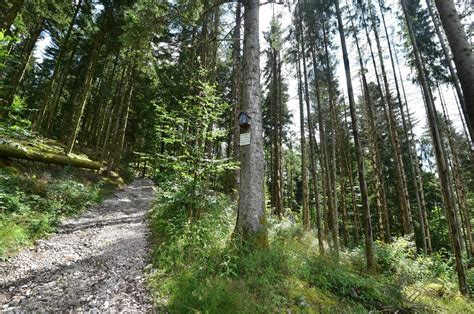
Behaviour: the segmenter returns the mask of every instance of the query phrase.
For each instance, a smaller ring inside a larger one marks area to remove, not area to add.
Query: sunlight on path
[[[69,310],[147,311],[152,309],[151,299],[145,285],[143,270],[147,261],[148,248],[147,241],[148,231],[144,220],[145,215],[151,204],[155,191],[151,180],[138,180],[121,190],[112,198],[85,213],[80,217],[66,220],[62,223],[59,233],[45,240],[39,240],[34,248],[25,250],[6,262],[0,262],[0,311],[21,311],[44,310],[48,311]]]

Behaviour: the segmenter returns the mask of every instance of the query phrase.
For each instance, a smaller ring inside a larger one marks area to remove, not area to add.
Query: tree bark
[[[303,86],[301,70],[301,62],[299,56],[297,62],[298,63],[297,67],[298,85],[299,100],[300,122],[300,137],[301,165],[303,198],[302,200],[303,222],[305,229],[310,229],[309,201],[308,185],[307,172],[307,166],[306,161],[307,159],[305,133],[305,128],[304,126],[305,122],[304,118],[303,91]]]
[[[105,37],[108,14],[107,9],[104,14],[102,24],[91,51],[88,57],[88,62],[86,68],[86,73],[82,84],[78,92],[74,98],[73,105],[72,125],[70,133],[68,137],[65,152],[67,154],[71,153],[75,144],[77,137],[79,133],[84,110],[91,85],[97,62],[97,59]]]
[[[437,163],[439,179],[444,200],[451,238],[451,244],[455,259],[456,270],[458,276],[459,290],[464,295],[469,294],[468,290],[462,258],[461,240],[459,226],[457,223],[454,200],[454,196],[452,192],[448,176],[448,165],[436,119],[436,111],[432,99],[426,76],[424,70],[423,65],[412,26],[411,18],[407,11],[405,0],[401,0],[402,7],[405,18],[410,39],[412,45],[419,79],[421,84],[426,105],[427,115]]]
[[[55,61],[52,79],[48,82],[46,87],[42,98],[41,107],[35,120],[33,126],[33,130],[37,130],[41,128],[45,114],[45,113],[56,108],[51,108],[50,102],[51,98],[51,92],[59,79],[60,69],[63,59],[68,48],[68,44],[72,33],[73,28],[75,24],[80,10],[82,5],[82,0],[79,0],[68,28],[59,52],[58,56]]]
[[[383,176],[380,159],[380,152],[377,140],[376,128],[373,110],[372,98],[369,91],[367,80],[365,73],[365,68],[357,35],[354,31],[354,37],[356,45],[361,72],[363,93],[365,100],[367,114],[369,134],[369,139],[371,155],[371,162],[374,169],[375,178],[376,205],[378,216],[378,226],[380,238],[388,244],[390,241],[390,228],[388,216],[388,211],[385,200],[385,190]],[[352,23],[354,29],[354,24]]]
[[[50,153],[42,151],[29,151],[20,147],[16,147],[11,145],[0,144],[0,156],[5,157],[19,159],[23,159],[35,161],[40,162],[56,164],[96,170],[100,169],[101,164],[99,162],[67,156],[62,155],[54,153]]]
[[[328,192],[329,190],[330,214],[333,251],[337,256],[339,253],[339,235],[337,193],[337,182],[336,175],[337,169],[336,165],[337,161],[336,156],[336,119],[332,80],[332,73],[329,57],[327,34],[327,30],[323,22],[323,40],[325,53],[326,69],[326,77],[328,88],[328,95],[331,136],[331,150],[330,154],[331,165],[328,161],[328,181],[329,185]],[[326,159],[329,159],[328,155]]]
[[[30,61],[34,48],[43,28],[44,20],[41,19],[36,26],[32,31],[30,35],[26,40],[20,57],[20,63],[13,73],[9,83],[9,90],[5,98],[6,108],[11,106],[24,78],[27,68],[28,64]]]
[[[233,127],[233,156],[235,160],[240,160],[240,127],[238,121],[238,116],[240,112],[241,100],[242,69],[241,50],[241,45],[240,41],[241,37],[241,4],[238,2],[236,12],[236,21],[233,36],[234,40],[233,45],[233,76],[232,89],[233,111],[232,115]],[[240,169],[236,169],[234,172],[234,187],[236,191],[239,191],[240,179]],[[234,194],[237,199],[238,197],[238,192]]]
[[[464,117],[468,117],[468,111],[466,107],[466,104],[458,76],[453,66],[449,50],[447,46],[441,30],[439,24],[438,16],[434,12],[431,0],[426,0],[426,2],[429,14],[433,22],[434,28],[440,43],[446,61],[448,66],[449,72],[452,78],[452,83],[454,87],[456,92],[457,98],[462,109]],[[474,132],[472,126],[473,121],[466,120],[465,118],[468,129],[470,137],[471,143],[471,148],[474,148]],[[472,57],[470,61],[474,61]],[[474,79],[470,82],[474,83]]]
[[[365,175],[365,169],[364,160],[361,142],[359,136],[358,121],[354,96],[351,78],[352,79],[345,37],[343,22],[338,0],[336,0],[335,5],[338,23],[339,34],[341,41],[341,47],[342,51],[347,84],[352,125],[358,169],[360,190],[364,215],[365,243],[366,257],[367,267],[369,271],[375,271],[376,266],[374,253],[372,229],[369,204],[368,200],[367,185]]]
[[[316,160],[317,142],[315,138],[315,129],[311,117],[311,112],[309,102],[307,102],[306,105],[308,120],[310,146],[311,168],[313,180],[315,201],[316,217],[317,229],[319,252],[321,255],[325,254],[324,241],[322,226],[322,219],[321,214],[319,194],[320,194],[318,180],[317,167]],[[313,72],[316,74],[316,59],[314,51],[314,47],[315,46],[311,45],[311,52],[313,63]],[[319,108],[321,106],[319,96],[319,87],[316,75],[315,76],[314,79],[317,86],[317,104]]]
[[[452,52],[455,65],[457,70],[457,74],[461,85],[464,97],[467,114],[465,117],[471,134],[471,145],[473,144],[472,141],[474,118],[474,56],[472,47],[467,37],[454,3],[453,0],[435,0],[435,3]]]
[[[245,9],[244,30],[243,70],[242,101],[242,110],[251,117],[250,136],[250,144],[241,147],[241,168],[238,213],[235,233],[240,242],[255,248],[264,248],[269,246],[265,208],[264,193],[264,161],[261,98],[260,75],[259,26],[259,0],[248,0],[244,2]]]

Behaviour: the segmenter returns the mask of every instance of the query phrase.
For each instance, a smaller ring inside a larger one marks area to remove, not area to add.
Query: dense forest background
[[[274,234],[287,239],[309,232],[313,238],[296,244],[344,265],[347,256],[356,254],[363,270],[372,275],[396,268],[398,255],[390,255],[387,247],[405,252],[413,262],[426,257],[450,268],[449,279],[464,296],[474,288],[474,243],[472,230],[474,201],[473,87],[474,59],[472,51],[473,18],[471,1],[435,0],[387,1],[300,1],[138,0],[9,0],[0,2],[0,156],[93,169],[104,175],[119,175],[126,179],[140,176],[153,178],[163,192],[154,214],[158,236],[200,234],[196,226],[214,229],[210,241],[233,238],[245,246],[246,253],[278,247]],[[6,179],[1,196],[3,227],[12,221],[16,206]],[[244,268],[227,250],[220,260],[231,278]],[[230,202],[238,208],[218,217],[206,218],[215,206],[227,207]],[[193,225],[190,229],[168,230],[165,225],[179,218]],[[302,234],[279,234],[274,227],[297,224]],[[180,259],[167,251],[156,258],[172,270],[170,259]],[[270,20],[270,27],[261,35],[259,29],[259,13]],[[346,293],[354,300],[365,293],[352,290]],[[249,125],[239,119],[242,112],[251,119]],[[241,137],[249,132],[249,144]],[[368,301],[368,308],[380,306]]]

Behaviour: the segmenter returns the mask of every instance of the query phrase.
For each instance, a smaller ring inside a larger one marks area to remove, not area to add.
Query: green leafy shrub
[[[61,217],[78,214],[94,204],[100,202],[110,190],[110,186],[101,181],[91,181],[70,175],[65,172],[53,177],[49,174],[40,176],[21,174],[16,171],[2,171],[0,178],[0,259],[4,259],[22,246],[38,238],[53,232]]]
[[[155,242],[153,257],[153,270],[149,279],[151,289],[158,303],[172,313],[271,313],[275,312],[308,313],[322,312],[335,313],[363,313],[369,311],[391,311],[410,312],[419,310],[436,311],[440,309],[466,311],[470,305],[468,301],[456,294],[451,262],[441,254],[431,256],[417,255],[413,244],[407,239],[401,238],[390,244],[377,243],[376,250],[379,272],[375,274],[365,273],[364,249],[359,248],[349,251],[343,251],[338,261],[330,255],[320,257],[315,233],[305,231],[299,222],[291,216],[269,220],[270,245],[268,249],[248,251],[236,246],[231,237],[235,220],[235,213],[227,197],[199,186],[174,183],[170,181],[160,186],[166,186],[166,190],[160,190],[154,206],[149,215]]]

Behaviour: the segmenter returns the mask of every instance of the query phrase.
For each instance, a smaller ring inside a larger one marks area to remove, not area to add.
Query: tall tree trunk
[[[44,20],[41,19],[35,27],[31,32],[23,47],[21,55],[19,64],[13,73],[9,82],[9,90],[5,98],[6,108],[11,106],[18,91],[24,78],[27,68],[29,62],[30,62],[33,51],[36,44],[43,28]]]
[[[421,209],[423,220],[421,225],[424,229],[424,233],[425,239],[422,243],[426,243],[426,253],[431,254],[432,249],[429,220],[428,219],[427,208],[425,198],[422,174],[417,153],[415,135],[414,137],[413,126],[411,116],[408,106],[408,102],[404,86],[403,79],[399,63],[397,53],[395,48],[393,52],[397,66],[398,72],[400,78],[400,82],[401,88],[403,94],[403,98],[405,105],[406,114],[408,125],[407,132],[410,131],[410,144],[412,159],[412,163],[415,173],[414,177],[416,182],[417,196],[419,196],[419,208]],[[404,114],[404,110],[403,105],[400,109],[403,118]],[[393,70],[395,75],[395,67]],[[392,60],[393,58],[392,54],[391,56]]]
[[[337,170],[336,161],[337,163],[336,154],[336,128],[335,124],[336,117],[332,81],[332,70],[330,64],[327,37],[327,30],[323,22],[323,40],[325,52],[326,70],[326,76],[328,87],[328,98],[330,114],[329,115],[330,119],[331,139],[331,164],[328,163],[328,177],[329,189],[330,215],[333,250],[337,256],[339,253],[339,233],[337,207],[337,185],[336,174]]]
[[[51,105],[50,110],[48,110],[48,114],[46,120],[46,124],[44,128],[46,134],[51,134],[54,126],[54,118],[56,115],[57,111],[60,111],[59,105],[64,87],[67,80],[67,76],[69,72],[71,65],[72,64],[78,48],[76,43],[68,59],[62,68],[58,83],[53,93]]]
[[[318,180],[317,165],[316,161],[317,143],[315,137],[315,130],[311,116],[311,112],[309,102],[306,102],[306,108],[308,120],[309,137],[310,145],[310,151],[311,173],[313,178],[316,218],[319,252],[321,255],[325,255],[324,241],[321,218],[321,214],[319,194],[320,194]],[[314,46],[311,46],[311,53],[313,61],[313,66],[316,66],[314,50]],[[315,69],[314,67],[314,73],[316,73]],[[317,79],[315,76],[315,82]],[[320,105],[318,102],[318,106]]]
[[[235,231],[240,240],[253,247],[261,248],[269,246],[266,219],[264,193],[264,161],[261,98],[260,75],[259,26],[259,0],[247,0],[244,4],[245,8],[244,29],[243,71],[242,102],[242,110],[251,117],[250,136],[250,144],[241,147],[241,171],[237,222]]]
[[[385,34],[388,47],[391,64],[395,85],[400,114],[401,114],[405,140],[409,148],[409,153],[410,167],[415,186],[415,193],[417,202],[421,233],[422,237],[422,243],[424,251],[429,254],[431,253],[431,243],[429,233],[430,235],[427,219],[427,213],[426,204],[424,198],[424,194],[423,181],[419,169],[418,160],[416,152],[415,140],[412,133],[411,140],[408,135],[409,131],[404,111],[403,104],[398,79],[396,72],[395,62],[392,49],[392,43],[389,36],[385,19],[383,12],[383,7],[382,0],[378,0],[380,10]],[[410,119],[408,111],[407,113],[409,119]],[[400,78],[402,80],[401,75]]]
[[[380,152],[377,140],[376,128],[373,110],[374,107],[372,102],[372,98],[369,91],[367,80],[365,73],[365,68],[357,35],[354,31],[354,37],[356,45],[361,72],[363,93],[365,100],[369,131],[369,139],[371,155],[371,160],[375,175],[376,204],[378,216],[378,226],[380,238],[388,244],[390,241],[390,228],[389,224],[388,211],[385,200],[385,190],[380,158]],[[352,26],[355,30],[353,22]]]
[[[309,193],[308,192],[308,174],[306,144],[305,124],[303,98],[303,87],[305,91],[306,100],[309,104],[309,100],[307,92],[306,67],[305,53],[304,49],[302,27],[301,5],[298,1],[298,10],[299,14],[298,21],[297,41],[298,47],[297,73],[298,77],[298,85],[300,118],[301,164],[303,198],[302,202],[303,218],[303,224],[306,229],[310,229]],[[301,59],[303,62],[303,74],[301,71]]]
[[[280,124],[281,122],[279,117],[281,104],[280,94],[279,90],[280,84],[278,56],[279,52],[274,48],[272,50],[272,82],[271,95],[272,102],[271,106],[272,128],[272,164],[271,168],[272,174],[272,205],[274,208],[274,212],[277,216],[281,216],[283,209],[282,180],[281,171],[281,158],[280,147],[281,143],[280,138]]]
[[[472,141],[474,118],[474,56],[472,46],[469,42],[457,11],[453,0],[435,0],[435,3],[452,52],[455,65],[456,65],[457,73],[463,92],[467,114],[466,121],[470,129],[471,139]]]
[[[105,37],[106,29],[106,21],[108,18],[108,12],[105,12],[103,24],[102,24],[91,51],[88,58],[84,80],[79,90],[74,98],[73,105],[73,112],[71,124],[72,125],[70,133],[67,140],[65,152],[67,154],[71,153],[75,144],[77,137],[79,133],[84,110],[89,93],[99,54]]]
[[[449,125],[450,119],[446,109],[446,105],[443,98],[444,98],[439,87],[437,87],[443,112],[444,119],[447,123],[447,134],[449,147],[451,152],[452,170],[459,209],[461,216],[465,232],[466,250],[469,257],[474,256],[474,244],[472,234],[472,229],[466,196],[464,185],[461,175],[461,167],[458,152],[456,145],[453,140],[453,135],[451,131],[451,126]]]
[[[60,70],[61,65],[62,67],[63,59],[68,49],[68,45],[72,32],[73,28],[75,24],[82,5],[82,0],[79,0],[76,6],[76,8],[68,28],[62,44],[58,55],[55,62],[52,79],[48,82],[46,87],[42,98],[41,107],[35,119],[33,126],[33,130],[38,130],[42,124],[45,114],[48,110],[52,110],[50,103],[51,97],[51,92],[56,84],[59,78]]]
[[[233,50],[232,54],[233,62],[233,72],[232,91],[233,111],[233,115],[232,119],[233,123],[233,156],[235,160],[240,160],[240,127],[238,121],[238,116],[240,112],[241,100],[242,69],[241,50],[241,45],[240,41],[241,37],[241,3],[238,2],[236,12],[236,21],[233,36]],[[234,171],[234,183],[233,185],[236,191],[235,196],[238,199],[238,194],[240,182],[240,170],[239,168]]]
[[[353,174],[353,168],[352,163],[351,152],[349,148],[350,146],[349,133],[347,117],[347,111],[348,110],[344,109],[344,132],[348,138],[345,141],[345,149],[343,150],[344,158],[347,168],[349,180],[350,187],[351,197],[352,210],[354,219],[355,239],[357,244],[359,244],[361,226],[360,221],[360,216],[357,205],[355,188]]]
[[[377,28],[373,12],[369,12],[371,24],[375,39],[379,60],[385,93],[381,92],[381,97],[383,98],[384,110],[390,131],[390,137],[394,151],[397,179],[397,187],[402,214],[403,230],[405,235],[413,233],[413,227],[408,189],[400,143],[393,106],[393,99],[391,94],[385,67],[384,60]]]
[[[358,122],[357,114],[351,78],[352,79],[345,37],[343,22],[338,0],[336,0],[335,4],[342,50],[348,91],[350,110],[352,122],[352,126],[355,145],[355,149],[358,167],[358,173],[362,204],[364,215],[365,244],[367,267],[369,271],[374,271],[376,267],[374,253],[372,229],[368,196],[367,185],[365,175],[365,169],[363,153],[361,142],[359,137]]]
[[[464,117],[468,117],[468,111],[466,107],[466,103],[464,97],[459,80],[458,76],[453,66],[449,50],[447,46],[441,30],[439,24],[438,16],[434,13],[432,2],[431,0],[426,0],[426,2],[429,14],[433,22],[434,28],[440,43],[446,62],[448,66],[449,72],[452,78],[452,83],[455,89],[458,101],[459,101]],[[474,150],[474,131],[471,123],[474,123],[474,121],[465,119],[466,120],[466,124],[470,133],[471,145]],[[474,74],[471,73],[471,84],[474,84]],[[474,59],[471,54],[471,62],[474,62]],[[471,67],[471,72],[474,71],[474,67]],[[458,37],[461,34],[457,34]],[[473,104],[471,102],[471,107]]]
[[[456,217],[454,200],[454,196],[452,192],[448,176],[448,164],[437,123],[436,118],[436,112],[435,107],[432,101],[431,94],[426,77],[424,72],[422,60],[418,48],[412,25],[411,17],[407,11],[405,0],[401,0],[402,7],[405,17],[408,31],[413,49],[418,75],[421,84],[426,105],[427,115],[436,158],[440,183],[446,210],[451,237],[451,244],[455,259],[456,269],[458,277],[459,289],[463,295],[467,295],[468,291],[462,258],[461,239],[459,227]]]
[[[125,106],[121,119],[120,125],[117,136],[117,143],[113,158],[113,166],[116,167],[118,166],[121,159],[125,141],[125,136],[127,128],[129,112],[130,110],[131,100],[134,88],[133,83],[133,76],[132,76],[129,83],[128,89],[126,93]]]
[[[306,163],[307,159],[305,133],[305,121],[304,117],[303,92],[303,87],[300,56],[298,56],[297,65],[298,87],[299,100],[300,120],[300,144],[301,156],[302,190],[303,195],[302,202],[303,220],[303,224],[306,229],[310,229],[309,199],[308,187],[307,170],[307,165]]]

